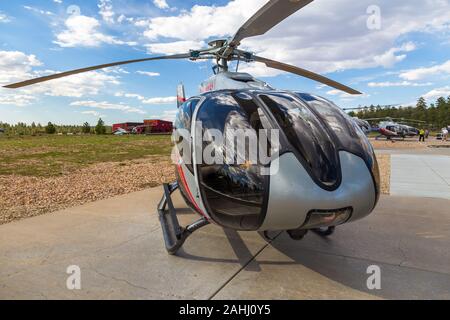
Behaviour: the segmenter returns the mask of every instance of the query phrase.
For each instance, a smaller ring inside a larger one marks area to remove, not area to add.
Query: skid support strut
[[[178,182],[163,185],[164,193],[162,198],[158,206],[158,213],[163,233],[166,248],[169,254],[175,255],[180,248],[181,248],[188,237],[197,230],[209,224],[209,221],[204,217],[184,228],[180,226],[177,216],[176,209],[175,209],[171,198],[171,194],[178,189]]]

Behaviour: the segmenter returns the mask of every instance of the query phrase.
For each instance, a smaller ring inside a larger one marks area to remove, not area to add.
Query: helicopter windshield
[[[380,190],[380,175],[378,171],[378,165],[374,150],[367,137],[359,126],[340,108],[330,101],[314,95],[296,92],[296,95],[301,99],[325,121],[335,134],[336,146],[338,150],[343,150],[359,156],[364,160],[367,166],[371,171],[377,191],[377,195],[379,198]]]
[[[201,106],[197,118],[202,124],[203,136],[210,129],[221,131],[224,141],[203,141],[203,150],[211,146],[215,153],[219,153],[222,158],[227,160],[222,164],[202,164],[198,165],[202,196],[207,207],[214,220],[223,226],[246,230],[256,230],[261,224],[265,215],[265,203],[268,197],[267,193],[268,177],[261,174],[261,170],[264,166],[258,163],[250,162],[248,152],[251,141],[245,141],[245,147],[242,151],[238,151],[230,158],[228,151],[230,139],[235,139],[233,133],[237,130],[253,133],[257,136],[259,129],[263,129],[267,123],[262,111],[254,102],[252,96],[245,93],[218,93],[206,100]],[[236,162],[237,158],[241,158],[242,162]]]
[[[300,102],[290,95],[282,93],[271,93],[269,94],[261,94],[260,97],[267,106],[274,116],[278,124],[286,136],[289,143],[293,148],[292,152],[299,154],[299,158],[310,171],[314,177],[326,186],[331,186],[337,184],[339,177],[339,162],[337,153],[331,138],[322,124],[314,113],[305,105]]]

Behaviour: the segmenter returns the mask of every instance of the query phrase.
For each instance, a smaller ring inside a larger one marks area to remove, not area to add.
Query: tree
[[[418,100],[417,105],[417,109],[418,107],[419,111],[423,111],[423,110],[427,109],[427,107],[426,100],[422,97],[421,96]]]
[[[56,132],[56,127],[50,122],[48,122],[48,124],[45,129],[46,133],[49,134],[55,134]]]
[[[97,126],[96,124],[95,130],[96,134],[101,135],[106,134],[106,128],[104,124],[104,121],[100,118],[98,121]]]
[[[87,134],[91,133],[91,128],[88,122],[85,122],[83,125],[82,129],[82,133]]]

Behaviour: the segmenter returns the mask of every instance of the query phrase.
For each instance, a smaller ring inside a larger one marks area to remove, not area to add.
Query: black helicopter
[[[263,81],[256,79],[251,74],[229,71],[229,63],[233,61],[262,62],[268,67],[299,75],[351,94],[360,94],[360,92],[323,76],[307,70],[252,54],[238,48],[243,39],[263,34],[314,0],[270,0],[247,21],[241,27],[232,38],[215,40],[209,43],[209,48],[173,55],[153,57],[111,63],[74,70],[8,85],[5,88],[18,88],[89,71],[128,64],[158,60],[183,59],[197,60],[204,59],[215,59],[214,75],[201,85],[201,94],[186,100],[182,93],[173,138],[175,149],[177,182],[163,185],[164,193],[158,209],[167,250],[171,254],[175,254],[181,247],[188,236],[198,229],[210,223],[237,230],[254,231],[286,230],[293,239],[300,240],[311,229],[324,236],[332,234],[336,226],[363,218],[371,213],[377,204],[380,192],[378,164],[372,147],[364,133],[354,120],[333,103],[316,95],[294,91],[276,90]],[[269,162],[249,161],[247,152],[222,163],[204,163],[200,156],[208,147],[215,156],[226,158],[228,134],[234,130],[245,130],[256,137],[256,146],[264,145],[276,154]],[[180,227],[170,194],[179,189],[188,206],[200,216],[199,220],[186,227]],[[205,141],[205,135],[212,131],[223,135],[223,141]],[[276,132],[279,137],[275,144],[268,140],[268,135],[260,135],[264,130],[269,134]]]

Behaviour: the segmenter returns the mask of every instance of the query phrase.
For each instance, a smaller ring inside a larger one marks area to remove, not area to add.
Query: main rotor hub
[[[218,39],[211,41],[208,43],[209,47],[214,48],[219,48],[224,47],[227,42],[227,40],[225,39]]]

